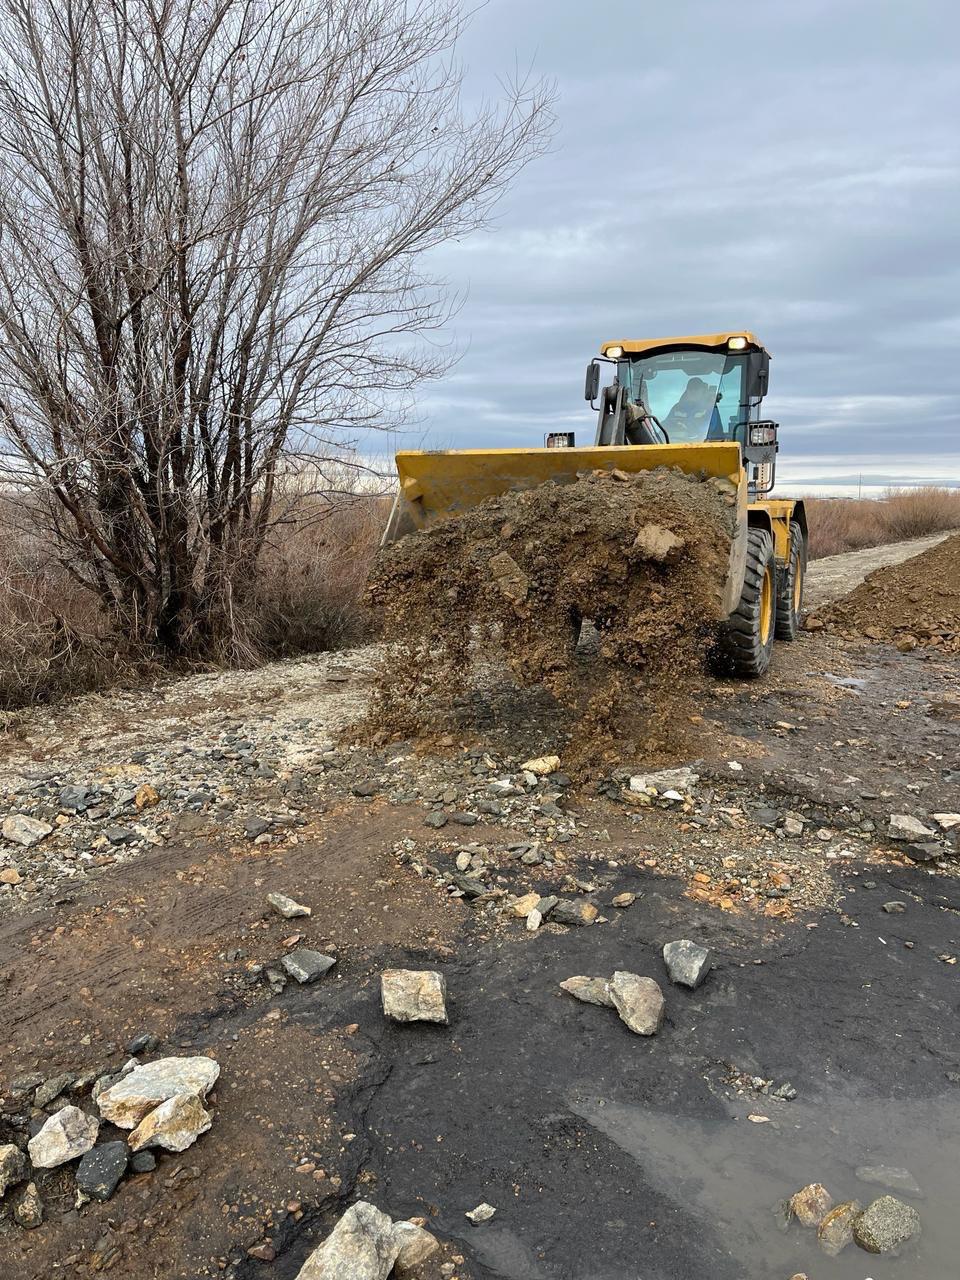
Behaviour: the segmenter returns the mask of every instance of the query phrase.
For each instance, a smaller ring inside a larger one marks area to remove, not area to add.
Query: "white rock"
[[[2,834],[5,839],[25,847],[30,847],[38,843],[53,831],[53,827],[46,822],[26,815],[12,814],[5,818],[2,825]]]
[[[663,948],[662,954],[669,976],[673,982],[693,989],[701,984],[712,966],[711,954],[709,950],[687,939],[668,942]]]
[[[655,1034],[662,1024],[665,1006],[664,998],[660,987],[653,979],[622,971],[616,971],[610,983],[610,992],[615,1006],[623,1022],[636,1034],[647,1036]]]
[[[201,1098],[205,1097],[219,1076],[220,1066],[214,1059],[203,1056],[189,1057],[169,1057],[138,1066],[118,1082],[99,1094],[96,1101],[102,1117],[122,1128],[131,1129],[160,1104],[180,1094],[194,1094]]]
[[[37,1168],[53,1168],[83,1155],[95,1145],[99,1129],[99,1120],[74,1106],[66,1106],[50,1117],[36,1135],[28,1142],[28,1150],[32,1164]]]
[[[297,1276],[297,1280],[385,1280],[393,1268],[407,1239],[406,1233],[397,1231],[391,1218],[369,1202],[357,1201],[345,1212],[326,1240],[309,1256]]]
[[[308,917],[313,913],[311,908],[300,904],[291,898],[280,893],[268,893],[266,902],[285,919],[289,919],[301,917]]]
[[[483,1202],[472,1210],[465,1213],[465,1217],[475,1225],[479,1225],[493,1218],[497,1211],[495,1207],[485,1202]]]
[[[160,1147],[171,1152],[181,1152],[191,1146],[201,1134],[209,1130],[212,1124],[212,1116],[205,1111],[197,1093],[183,1093],[168,1099],[149,1112],[129,1135],[128,1142],[130,1149],[135,1152],[146,1147]]]
[[[547,755],[529,760],[521,765],[521,769],[538,777],[548,776],[558,770],[560,766],[560,757],[556,755]]]
[[[896,814],[890,817],[889,822],[888,835],[890,839],[901,841],[925,841],[934,838],[935,833],[912,815]]]
[[[682,794],[680,798],[691,793],[699,780],[699,775],[690,767],[671,768],[642,775],[632,776],[629,781],[629,790],[638,793],[647,793],[651,790],[661,793],[672,791]]]
[[[804,823],[802,819],[788,813],[783,819],[782,830],[787,837],[795,838],[802,837],[804,830]]]
[[[444,977],[436,971],[419,971],[399,969],[384,970],[381,976],[381,993],[383,1012],[392,1019],[401,1022],[424,1021],[446,1024],[448,1020],[445,1006],[446,986]]]
[[[934,819],[943,830],[949,831],[960,826],[960,814],[956,813],[938,813],[933,815]]]
[[[526,917],[526,930],[533,932],[538,930],[542,922],[542,913],[535,908],[530,911]]]

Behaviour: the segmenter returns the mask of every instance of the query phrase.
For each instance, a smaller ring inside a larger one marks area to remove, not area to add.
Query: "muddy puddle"
[[[813,1105],[792,1103],[787,1118],[767,1124],[751,1123],[747,1114],[763,1114],[764,1106],[730,1108],[726,1118],[705,1120],[670,1115],[590,1096],[571,1099],[569,1108],[635,1160],[644,1179],[678,1202],[709,1233],[719,1232],[729,1248],[730,1261],[751,1277],[790,1275],[802,1271],[819,1280],[894,1280],[943,1280],[957,1273],[957,1203],[960,1192],[960,1170],[955,1157],[960,1130],[960,1108],[950,1095],[911,1104],[866,1103],[838,1093]],[[865,1205],[881,1194],[893,1194],[918,1208],[923,1222],[922,1236],[897,1258],[874,1257],[851,1245],[836,1259],[820,1251],[814,1232],[794,1225],[782,1232],[771,1209],[778,1201],[814,1180],[825,1184],[837,1202],[855,1197]],[[857,1180],[856,1169],[859,1165],[908,1168],[923,1193],[914,1196]]]

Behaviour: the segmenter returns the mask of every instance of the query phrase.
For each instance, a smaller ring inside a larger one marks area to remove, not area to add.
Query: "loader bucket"
[[[600,470],[634,473],[661,467],[676,467],[689,474],[728,479],[737,493],[736,533],[726,582],[720,585],[728,613],[736,606],[742,586],[746,535],[746,478],[738,442],[717,442],[661,445],[430,451],[403,451],[395,455],[400,487],[381,544],[386,545],[401,537],[476,506],[485,499],[516,489],[528,488],[551,482],[562,485],[576,480],[578,473]]]

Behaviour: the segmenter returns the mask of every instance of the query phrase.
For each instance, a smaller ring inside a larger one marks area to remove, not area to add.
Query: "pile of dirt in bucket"
[[[699,675],[721,614],[720,594],[728,563],[736,500],[732,485],[664,468],[633,475],[618,471],[581,473],[575,481],[509,492],[404,538],[380,553],[370,578],[370,596],[381,615],[389,656],[371,720],[394,736],[424,736],[451,727],[470,690],[505,677],[521,689],[545,691],[568,712],[581,758],[623,749],[630,740],[652,748],[673,738],[678,704],[693,677]]]
[[[848,637],[893,642],[902,652],[921,647],[952,653],[960,652],[960,535],[956,535],[898,565],[875,570],[850,594],[809,619],[806,625],[813,629],[828,628]]]

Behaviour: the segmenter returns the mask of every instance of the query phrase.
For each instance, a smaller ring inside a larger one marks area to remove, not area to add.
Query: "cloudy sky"
[[[495,90],[498,75],[528,64],[557,81],[559,125],[551,153],[527,168],[500,209],[496,230],[444,248],[436,265],[467,298],[453,329],[464,354],[457,367],[422,399],[423,444],[432,447],[539,444],[548,428],[576,429],[579,444],[591,442],[594,423],[581,398],[584,367],[603,339],[748,327],[758,333],[773,353],[768,411],[782,423],[781,475],[800,482],[863,474],[865,480],[960,479],[960,7],[952,0],[736,0],[608,0],[598,7],[575,0],[491,0],[474,19],[461,51],[471,93]]]

